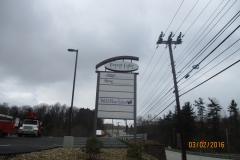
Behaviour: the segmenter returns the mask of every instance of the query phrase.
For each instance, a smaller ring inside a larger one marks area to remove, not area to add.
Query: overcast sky
[[[79,50],[75,91],[74,107],[95,109],[95,103],[97,74],[95,72],[95,65],[106,59],[117,56],[127,55],[139,57],[139,61],[133,62],[139,65],[138,76],[138,95],[139,99],[137,103],[138,115],[142,115],[152,107],[157,101],[152,102],[156,97],[172,79],[172,74],[165,80],[164,75],[171,73],[169,55],[169,51],[163,43],[156,49],[156,42],[162,30],[165,34],[164,41],[169,37],[170,31],[177,32],[173,39],[175,40],[181,31],[184,35],[182,45],[178,45],[173,51],[177,72],[183,71],[177,75],[179,80],[189,71],[193,65],[198,63],[209,53],[239,25],[239,18],[234,21],[202,54],[196,61],[184,70],[181,69],[210,42],[210,41],[239,10],[240,6],[240,1],[230,0],[215,0],[209,1],[185,0],[182,4],[182,0],[157,0],[145,1],[133,0],[129,1],[125,0],[118,1],[106,0],[102,1],[94,0],[83,1],[75,0],[67,1],[59,0],[43,1],[31,0],[18,1],[4,0],[0,2],[0,81],[0,104],[5,102],[11,105],[29,105],[33,106],[41,103],[54,104],[58,102],[71,106],[71,101],[75,59],[76,53],[66,51],[70,48]],[[188,101],[192,103],[201,96],[207,104],[209,102],[208,97],[217,99],[223,108],[222,115],[227,114],[227,108],[233,98],[240,105],[240,63],[238,63],[192,91],[180,97],[181,106]],[[182,79],[179,84],[180,95],[195,86],[232,64],[240,58],[239,41],[240,33],[238,29],[217,49],[206,59],[201,64],[198,70],[192,71],[186,82],[180,86],[186,79]],[[166,100],[159,104],[148,113],[156,115],[160,112],[174,100],[173,89]],[[195,75],[194,74],[234,42],[235,44]],[[238,51],[199,79],[201,75],[235,51]],[[175,102],[165,110],[173,110]],[[152,56],[154,56],[145,73],[144,72]],[[193,83],[182,89],[186,85],[196,79]],[[157,92],[150,95],[155,87]],[[159,89],[155,86],[160,80]],[[168,90],[174,85],[171,83]],[[98,70],[104,70],[103,66]],[[149,94],[152,99],[148,99]],[[158,116],[163,116],[164,112]]]

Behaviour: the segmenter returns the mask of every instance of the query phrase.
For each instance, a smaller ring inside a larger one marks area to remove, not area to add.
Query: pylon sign
[[[126,56],[122,56],[118,57],[114,57],[106,60],[100,63],[96,67],[96,69],[105,64],[105,68],[111,71],[96,71],[98,74],[97,84],[96,99],[96,104],[95,108],[96,112],[96,118],[115,119],[125,119],[134,120],[136,115],[136,77],[138,73],[131,72],[138,69],[138,65],[133,63],[121,61],[116,61],[118,60],[129,59],[134,60],[138,60],[138,57]]]
[[[134,111],[135,95],[134,91],[135,85],[135,74],[129,73],[106,72],[105,72],[100,72],[99,82],[98,99],[98,113],[97,117],[99,118],[130,119],[134,119]]]

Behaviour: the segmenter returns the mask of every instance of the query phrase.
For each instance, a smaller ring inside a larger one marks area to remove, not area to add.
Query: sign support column
[[[94,131],[93,136],[96,137],[97,122],[97,118],[98,106],[98,98],[96,98],[95,104],[94,119],[94,126],[93,133]],[[97,75],[98,74],[97,82],[96,97],[100,96],[99,95],[99,86],[100,74],[98,71]]]
[[[137,107],[136,103],[137,105],[137,99],[136,95],[137,91],[136,84],[137,80],[136,79],[137,77],[135,73],[134,76],[134,100],[135,98],[134,107],[134,145],[136,145],[136,134],[137,130],[136,121],[136,114],[137,110],[136,105]]]

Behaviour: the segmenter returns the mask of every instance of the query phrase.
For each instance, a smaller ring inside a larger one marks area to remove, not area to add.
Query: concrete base
[[[73,148],[74,141],[74,137],[72,136],[64,136],[63,148]]]

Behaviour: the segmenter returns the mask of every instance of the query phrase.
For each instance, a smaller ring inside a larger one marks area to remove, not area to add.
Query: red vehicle
[[[4,137],[8,135],[9,134],[17,134],[18,130],[19,122],[19,118],[15,118],[15,119],[11,116],[0,114],[0,137]]]
[[[21,127],[19,128],[18,133],[18,137],[27,136],[32,135],[36,137],[41,137],[42,133],[42,128],[43,130],[42,123],[39,119],[38,120],[35,113],[34,113],[31,109],[27,111],[26,115],[26,119],[24,119]]]

